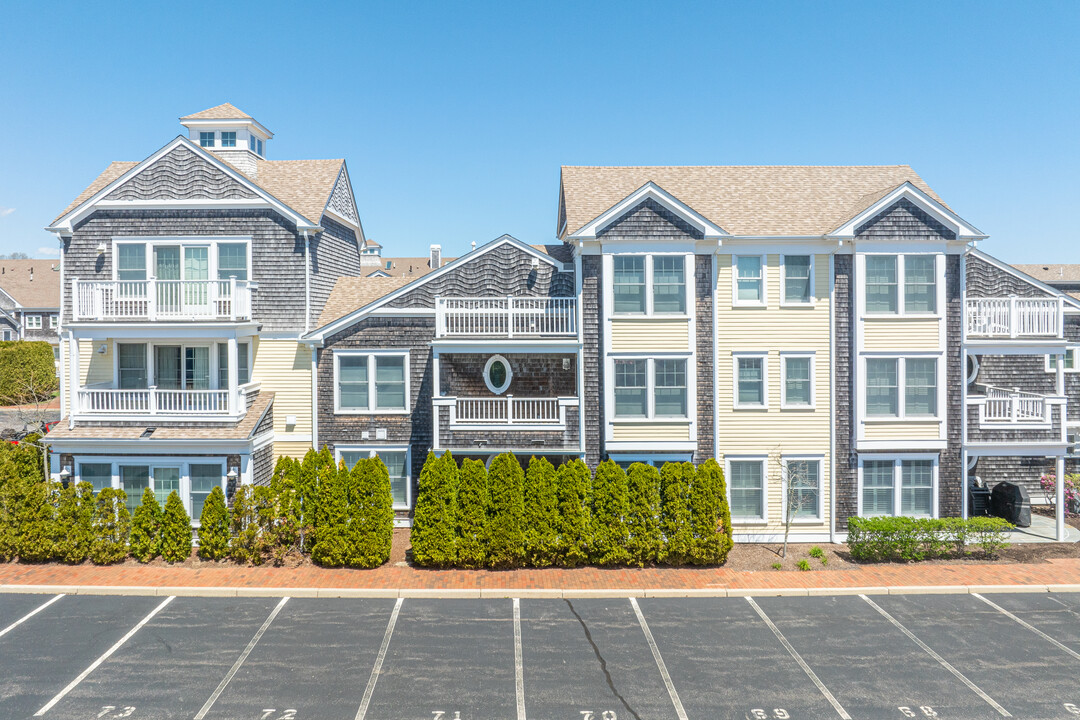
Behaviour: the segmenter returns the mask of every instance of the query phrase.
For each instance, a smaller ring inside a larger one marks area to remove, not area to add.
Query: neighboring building
[[[1080,264],[1013,264],[1016,269],[1042,283],[1067,293],[1072,297],[1080,299]]]
[[[0,341],[25,340],[45,341],[55,346],[60,342],[58,334],[61,284],[59,261],[44,259],[24,259],[20,260],[0,260]]]
[[[185,132],[139,162],[114,162],[48,226],[62,245],[62,422],[45,438],[53,450],[53,475],[126,489],[130,503],[138,504],[142,488],[150,486],[162,497],[178,489],[189,512],[197,519],[204,496],[217,484],[231,492],[235,482],[266,483],[277,456],[301,457],[312,445],[313,354],[297,340],[318,319],[338,276],[360,274],[364,237],[344,160],[268,160],[271,133],[250,116],[227,104],[181,118]]]

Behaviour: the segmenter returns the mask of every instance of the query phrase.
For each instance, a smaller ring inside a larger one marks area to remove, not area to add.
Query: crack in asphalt
[[[618,699],[628,712],[637,720],[641,720],[640,717],[628,703],[621,693],[619,693],[607,668],[607,664],[600,651],[593,639],[591,633],[583,619],[577,612],[569,599],[564,599],[569,609],[581,626],[585,636],[591,647],[599,663],[607,684],[614,697]]]

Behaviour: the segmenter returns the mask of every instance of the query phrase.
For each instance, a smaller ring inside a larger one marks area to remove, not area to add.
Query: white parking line
[[[24,622],[65,596],[63,593],[55,596],[21,618],[2,630],[0,630],[0,637],[2,637]]]
[[[374,665],[360,706],[354,720],[364,720],[389,645],[403,602],[403,598],[398,598],[392,612]]]
[[[520,612],[520,598],[513,598],[514,637],[515,641],[515,685],[517,705],[517,720],[526,720],[526,716],[524,700],[523,657]]]
[[[1045,640],[1049,642],[1076,659],[1080,661],[1080,654],[1060,642],[1012,613],[981,595],[977,593],[971,593],[972,595],[1016,622]]]
[[[282,598],[269,615],[213,693],[196,715],[194,720],[202,720],[206,715],[223,692],[270,625],[290,598],[286,596]]]
[[[122,637],[111,647],[37,712],[34,717],[42,716],[64,697],[106,660],[140,629],[173,600],[176,596],[169,596],[156,607],[145,617]]]
[[[900,630],[942,666],[990,705],[1004,717],[1012,717],[1008,711],[995,701],[974,683],[922,641],[913,633],[905,627],[890,614],[865,595],[859,596],[891,623]]]
[[[781,632],[755,601],[752,597],[747,596],[746,599],[749,603],[807,675],[814,683],[822,694],[830,703],[843,720],[851,720],[851,717],[831,692],[824,684]]]
[[[629,598],[640,625],[646,638],[655,661],[666,686],[679,720],[687,720],[687,716],[678,694],[674,686],[667,668],[652,634],[642,613],[636,598]]]

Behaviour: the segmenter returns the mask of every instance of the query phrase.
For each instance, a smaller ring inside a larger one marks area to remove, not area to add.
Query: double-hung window
[[[239,385],[247,384],[250,380],[249,350],[250,344],[246,343],[237,343],[237,376]],[[224,389],[229,387],[229,356],[227,343],[219,343],[217,347],[218,371],[218,388]]]
[[[1064,353],[1064,357],[1063,370],[1067,372],[1074,372],[1077,368],[1076,357],[1080,349],[1073,347],[1069,347]],[[1046,356],[1045,370],[1049,372],[1056,372],[1057,366],[1058,356],[1052,354]]]
[[[27,329],[42,329],[42,315],[25,315],[25,325]]]
[[[812,271],[813,265],[810,255],[785,255],[783,259],[783,304],[811,304],[812,292]]]
[[[687,417],[687,409],[686,360],[678,359],[655,359],[654,415],[658,417]]]
[[[359,353],[335,353],[336,397],[336,411],[344,413],[399,413],[407,411],[408,391],[408,354],[395,352]]]
[[[206,148],[211,148],[215,146],[215,131],[202,131],[199,133],[200,141],[200,146]]]
[[[619,313],[644,314],[646,310],[645,256],[614,256],[613,261],[613,278],[614,312]]]
[[[147,368],[147,345],[143,343],[121,343],[116,345],[119,389],[146,389],[148,385]]]
[[[95,493],[99,492],[103,489],[112,487],[112,463],[80,463],[78,467],[79,472],[78,477],[79,482],[88,482],[92,484]]]
[[[936,313],[936,258],[932,255],[908,255],[903,257],[905,282],[904,291],[904,310],[906,314]]]
[[[795,520],[820,520],[822,516],[821,512],[822,490],[821,460],[815,459],[802,459],[788,458],[784,460],[785,475],[785,512],[791,512]]]
[[[612,310],[614,315],[685,315],[687,311],[687,255],[614,255],[611,261]]]
[[[394,508],[406,508],[411,507],[411,476],[409,458],[409,450],[405,448],[390,448],[377,447],[373,448],[340,448],[338,458],[345,463],[350,469],[361,459],[378,457],[386,466],[391,482],[391,492]]]
[[[248,280],[247,243],[219,243],[217,247],[218,259],[218,279],[226,280],[233,276],[238,280]]]
[[[236,131],[221,131],[221,147],[226,148],[236,147]]]
[[[735,354],[734,359],[734,373],[735,377],[734,398],[734,407],[739,408],[767,408],[767,356],[763,353],[758,354]]]
[[[647,360],[642,359],[626,360],[619,359],[614,362],[615,380],[614,390],[615,398],[615,418],[643,418],[648,416],[647,385]]]
[[[652,257],[653,269],[653,311],[657,314],[685,314],[686,308],[685,258],[681,256],[671,256],[659,255]]]
[[[898,308],[897,257],[888,255],[870,255],[865,258],[865,304],[867,313],[896,314]]]
[[[866,516],[884,515],[893,516],[931,517],[935,515],[934,500],[936,477],[936,460],[931,457],[905,457],[883,458],[865,458],[861,463],[861,515]]]
[[[58,327],[59,319],[58,315],[49,315],[49,328],[54,329]]]
[[[730,506],[732,518],[736,520],[764,520],[766,516],[766,496],[764,484],[765,478],[765,460],[755,459],[751,460],[729,460],[730,494]]]
[[[813,354],[781,353],[783,381],[783,401],[782,406],[786,408],[805,408],[812,407],[814,402],[812,384]]]
[[[881,359],[877,358],[866,359],[866,412],[867,416],[890,417],[900,417],[899,398],[898,360],[894,358]]]
[[[937,358],[867,358],[866,363],[866,384],[865,407],[867,416],[881,418],[924,417],[937,417],[938,411]]]
[[[614,359],[614,417],[618,419],[637,418],[688,418],[688,397],[687,360],[680,358],[658,358],[654,359]]]
[[[865,309],[867,314],[878,314],[931,315],[937,313],[937,256],[930,255],[866,255],[865,260]]]
[[[146,245],[139,243],[122,243],[117,245],[117,279],[121,281],[139,281],[147,279],[146,264]]]
[[[195,521],[199,520],[206,500],[215,486],[222,487],[223,478],[222,465],[218,463],[208,464],[193,463],[189,466],[190,484],[190,492],[191,518]]]
[[[762,256],[754,255],[752,256],[734,256],[735,279],[734,305],[765,305],[764,265]]]

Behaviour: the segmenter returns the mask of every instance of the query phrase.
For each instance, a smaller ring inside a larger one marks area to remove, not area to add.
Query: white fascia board
[[[23,306],[12,296],[1,287],[0,288],[0,294],[9,299],[16,307],[12,309],[19,309]]]
[[[717,240],[730,236],[727,232],[707,219],[677,198],[653,182],[650,181],[569,236],[570,239],[587,240],[596,239],[598,233],[635,206],[647,199],[652,199],[688,223],[701,230],[706,239]]]
[[[910,182],[905,182],[874,204],[828,234],[829,237],[847,238],[854,237],[856,229],[865,222],[901,199],[907,199],[922,209],[947,227],[956,232],[957,236],[968,240],[975,239],[984,239],[988,236],[964,220]]]
[[[222,161],[212,153],[200,147],[184,136],[178,136],[170,142],[126,172],[78,206],[74,208],[45,229],[63,235],[70,235],[78,221],[93,211],[104,198],[172,150],[180,146],[184,146],[215,166],[231,178],[262,198],[285,217],[297,225],[298,230],[317,230],[318,226],[253,182],[246,176]]]
[[[181,120],[181,125],[185,127],[239,127],[250,126],[255,130],[257,135],[262,135],[264,140],[268,140],[273,138],[273,133],[266,128],[262,124],[251,118],[220,119],[204,118],[195,119]]]
[[[1064,291],[1053,287],[981,250],[970,248],[968,252],[971,256],[976,257],[992,265],[998,269],[1034,286],[1054,296],[1063,298],[1065,304],[1070,305],[1074,308],[1080,309],[1080,299],[1074,298]]]
[[[253,438],[243,439],[217,440],[209,439],[173,440],[135,439],[128,440],[118,439],[94,439],[90,438],[70,439],[51,439],[46,435],[41,442],[50,445],[53,452],[78,454],[90,451],[98,455],[118,454],[151,455],[204,453],[208,450],[214,453],[229,454],[248,454],[251,450]]]
[[[112,339],[221,339],[252,337],[258,334],[258,323],[199,322],[185,323],[142,322],[134,323],[122,322],[72,323],[64,324],[64,329],[74,335],[75,339],[103,340]]]
[[[478,257],[504,245],[510,245],[544,262],[561,271],[563,264],[550,256],[537,250],[508,234],[505,234],[433,271],[326,325],[315,329],[303,335],[301,341],[320,341],[344,328],[349,326],[391,301],[445,274],[462,266]]]
[[[610,454],[622,454],[647,451],[658,452],[694,452],[697,448],[696,441],[611,441],[604,443],[606,451]]]
[[[496,353],[500,352],[517,353],[565,353],[570,354],[578,352],[582,346],[580,342],[573,340],[562,340],[538,341],[534,339],[517,341],[509,339],[484,339],[472,341],[466,341],[455,339],[433,340],[429,343],[441,353]]]
[[[993,443],[967,443],[963,446],[969,457],[1049,457],[1068,456],[1068,443],[1029,443],[1015,444]]]
[[[882,452],[895,450],[897,455],[910,451],[947,450],[947,440],[898,440],[859,440],[855,449],[859,452]]]
[[[263,198],[245,199],[216,199],[205,198],[201,199],[162,199],[140,200],[99,200],[93,207],[104,209],[199,209],[203,208],[218,209],[244,209],[273,207],[272,203]]]

